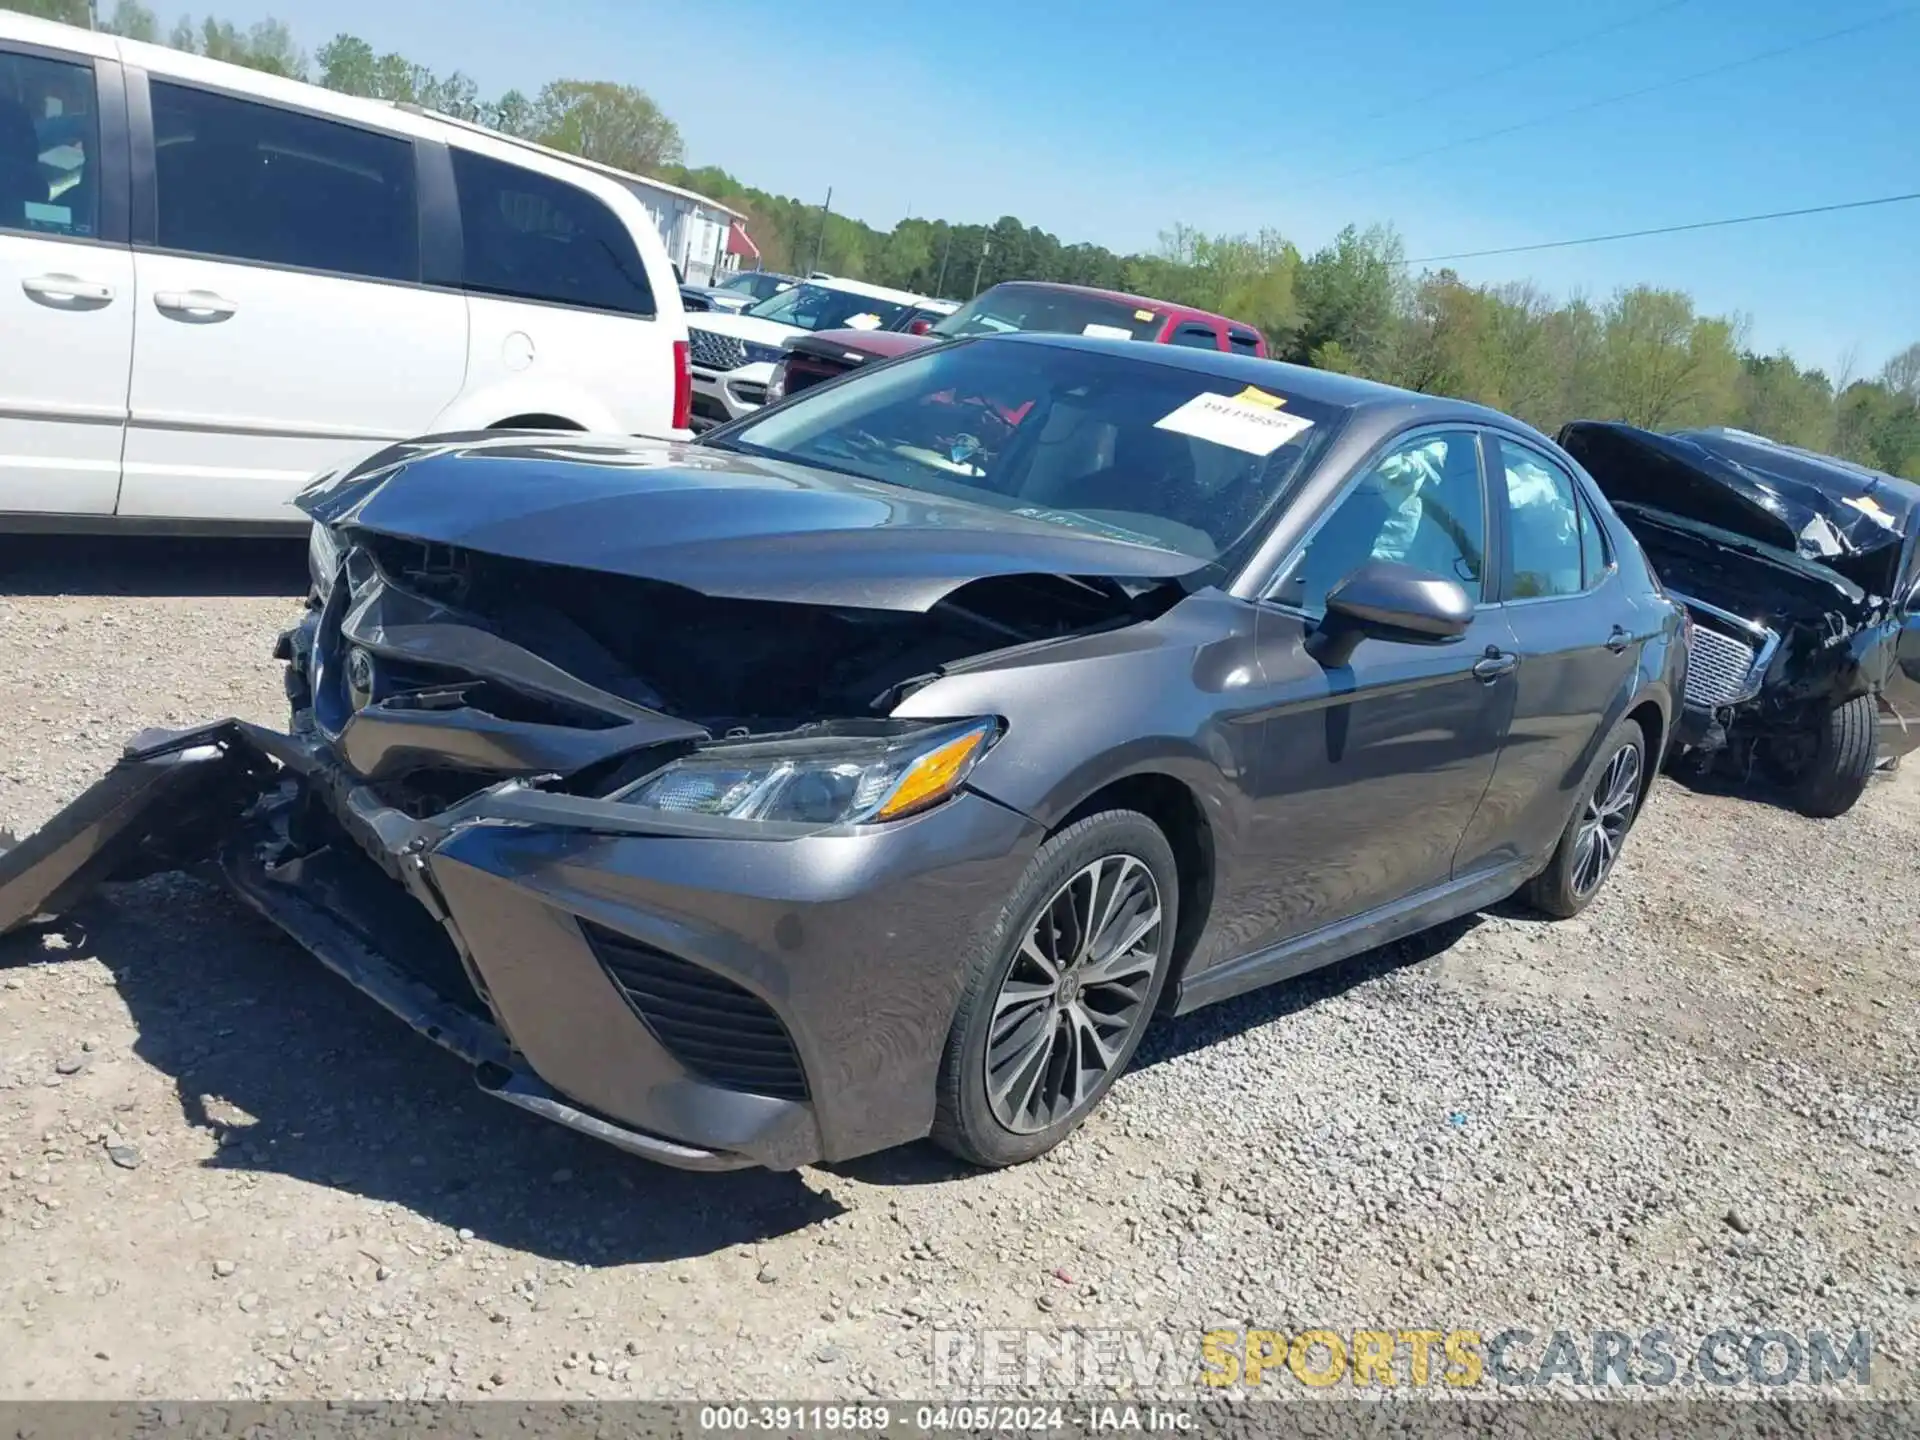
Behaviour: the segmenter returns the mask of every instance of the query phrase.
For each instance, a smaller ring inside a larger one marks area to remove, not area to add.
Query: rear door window
[[[0,229],[50,236],[91,237],[98,233],[98,187],[99,141],[94,72],[89,64],[0,51]]]
[[[156,244],[163,249],[384,280],[412,281],[420,275],[414,148],[408,140],[273,106],[156,80],[150,86],[155,136]]]
[[[1535,599],[1570,595],[1582,592],[1585,557],[1574,478],[1561,466],[1534,449],[1501,436],[1497,443],[1508,509],[1508,568],[1506,592],[1508,599]]]
[[[1252,332],[1235,329],[1230,329],[1228,333],[1229,346],[1234,353],[1259,356],[1261,349],[1260,337]]]
[[[490,294],[634,316],[653,316],[656,307],[645,268],[630,232],[610,208],[587,191],[552,177],[455,147],[451,153],[459,195],[464,245],[463,279],[467,289]]]

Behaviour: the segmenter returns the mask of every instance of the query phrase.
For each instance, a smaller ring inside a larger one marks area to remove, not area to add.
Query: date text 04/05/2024
[[[1073,1407],[1056,1404],[950,1404],[905,1406],[812,1404],[703,1406],[699,1412],[699,1429],[715,1433],[880,1434],[908,1424],[921,1433],[1129,1432],[1176,1433],[1195,1429],[1193,1415],[1185,1409],[1152,1404],[1093,1404]]]

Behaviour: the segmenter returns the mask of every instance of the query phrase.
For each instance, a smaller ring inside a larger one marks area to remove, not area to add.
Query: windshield
[[[932,328],[932,333],[949,339],[1021,331],[1081,334],[1116,339],[1152,340],[1163,324],[1164,316],[1155,310],[1080,292],[1019,284],[1001,284],[985,292]]]
[[[815,284],[800,284],[748,308],[746,314],[809,331],[841,329],[883,329],[909,307],[901,303]]]
[[[1271,509],[1312,466],[1345,412],[1300,398],[1274,385],[1248,385],[1244,366],[1231,376],[1162,363],[1151,350],[1124,357],[1053,345],[988,340],[934,348],[790,401],[714,443],[989,506],[1032,518],[1215,560],[1263,526]]]
[[[758,299],[765,299],[779,292],[784,282],[777,276],[764,272],[739,273],[725,281],[723,288],[747,293]]]

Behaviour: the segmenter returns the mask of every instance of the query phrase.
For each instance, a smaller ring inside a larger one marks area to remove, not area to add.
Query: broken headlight
[[[827,733],[776,740],[715,742],[663,768],[612,798],[666,813],[829,826],[890,821],[927,809],[954,794],[999,733],[997,721],[985,720],[874,734]]]
[[[310,576],[314,593],[323,604],[329,598],[335,577],[339,569],[343,550],[340,540],[330,528],[316,520],[310,528],[308,556]]]

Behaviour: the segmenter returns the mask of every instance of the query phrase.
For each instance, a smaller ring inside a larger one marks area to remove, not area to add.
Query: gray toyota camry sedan
[[[927,1136],[981,1165],[1017,1163],[1062,1141],[1124,1070],[1152,1017],[1217,1002],[1519,894],[1553,917],[1578,912],[1607,880],[1665,750],[1685,668],[1684,621],[1606,500],[1568,454],[1528,427],[1487,409],[1247,357],[1027,334],[956,343],[853,374],[687,444],[524,432],[436,437],[393,447],[308,489],[313,589],[306,617],[280,640],[292,717],[285,733],[232,719],[135,737],[115,770],[0,859],[0,931],[64,915],[96,883],[206,862],[250,905],[388,1010],[468,1060],[490,1094],[654,1160],[700,1169],[837,1160]]]

